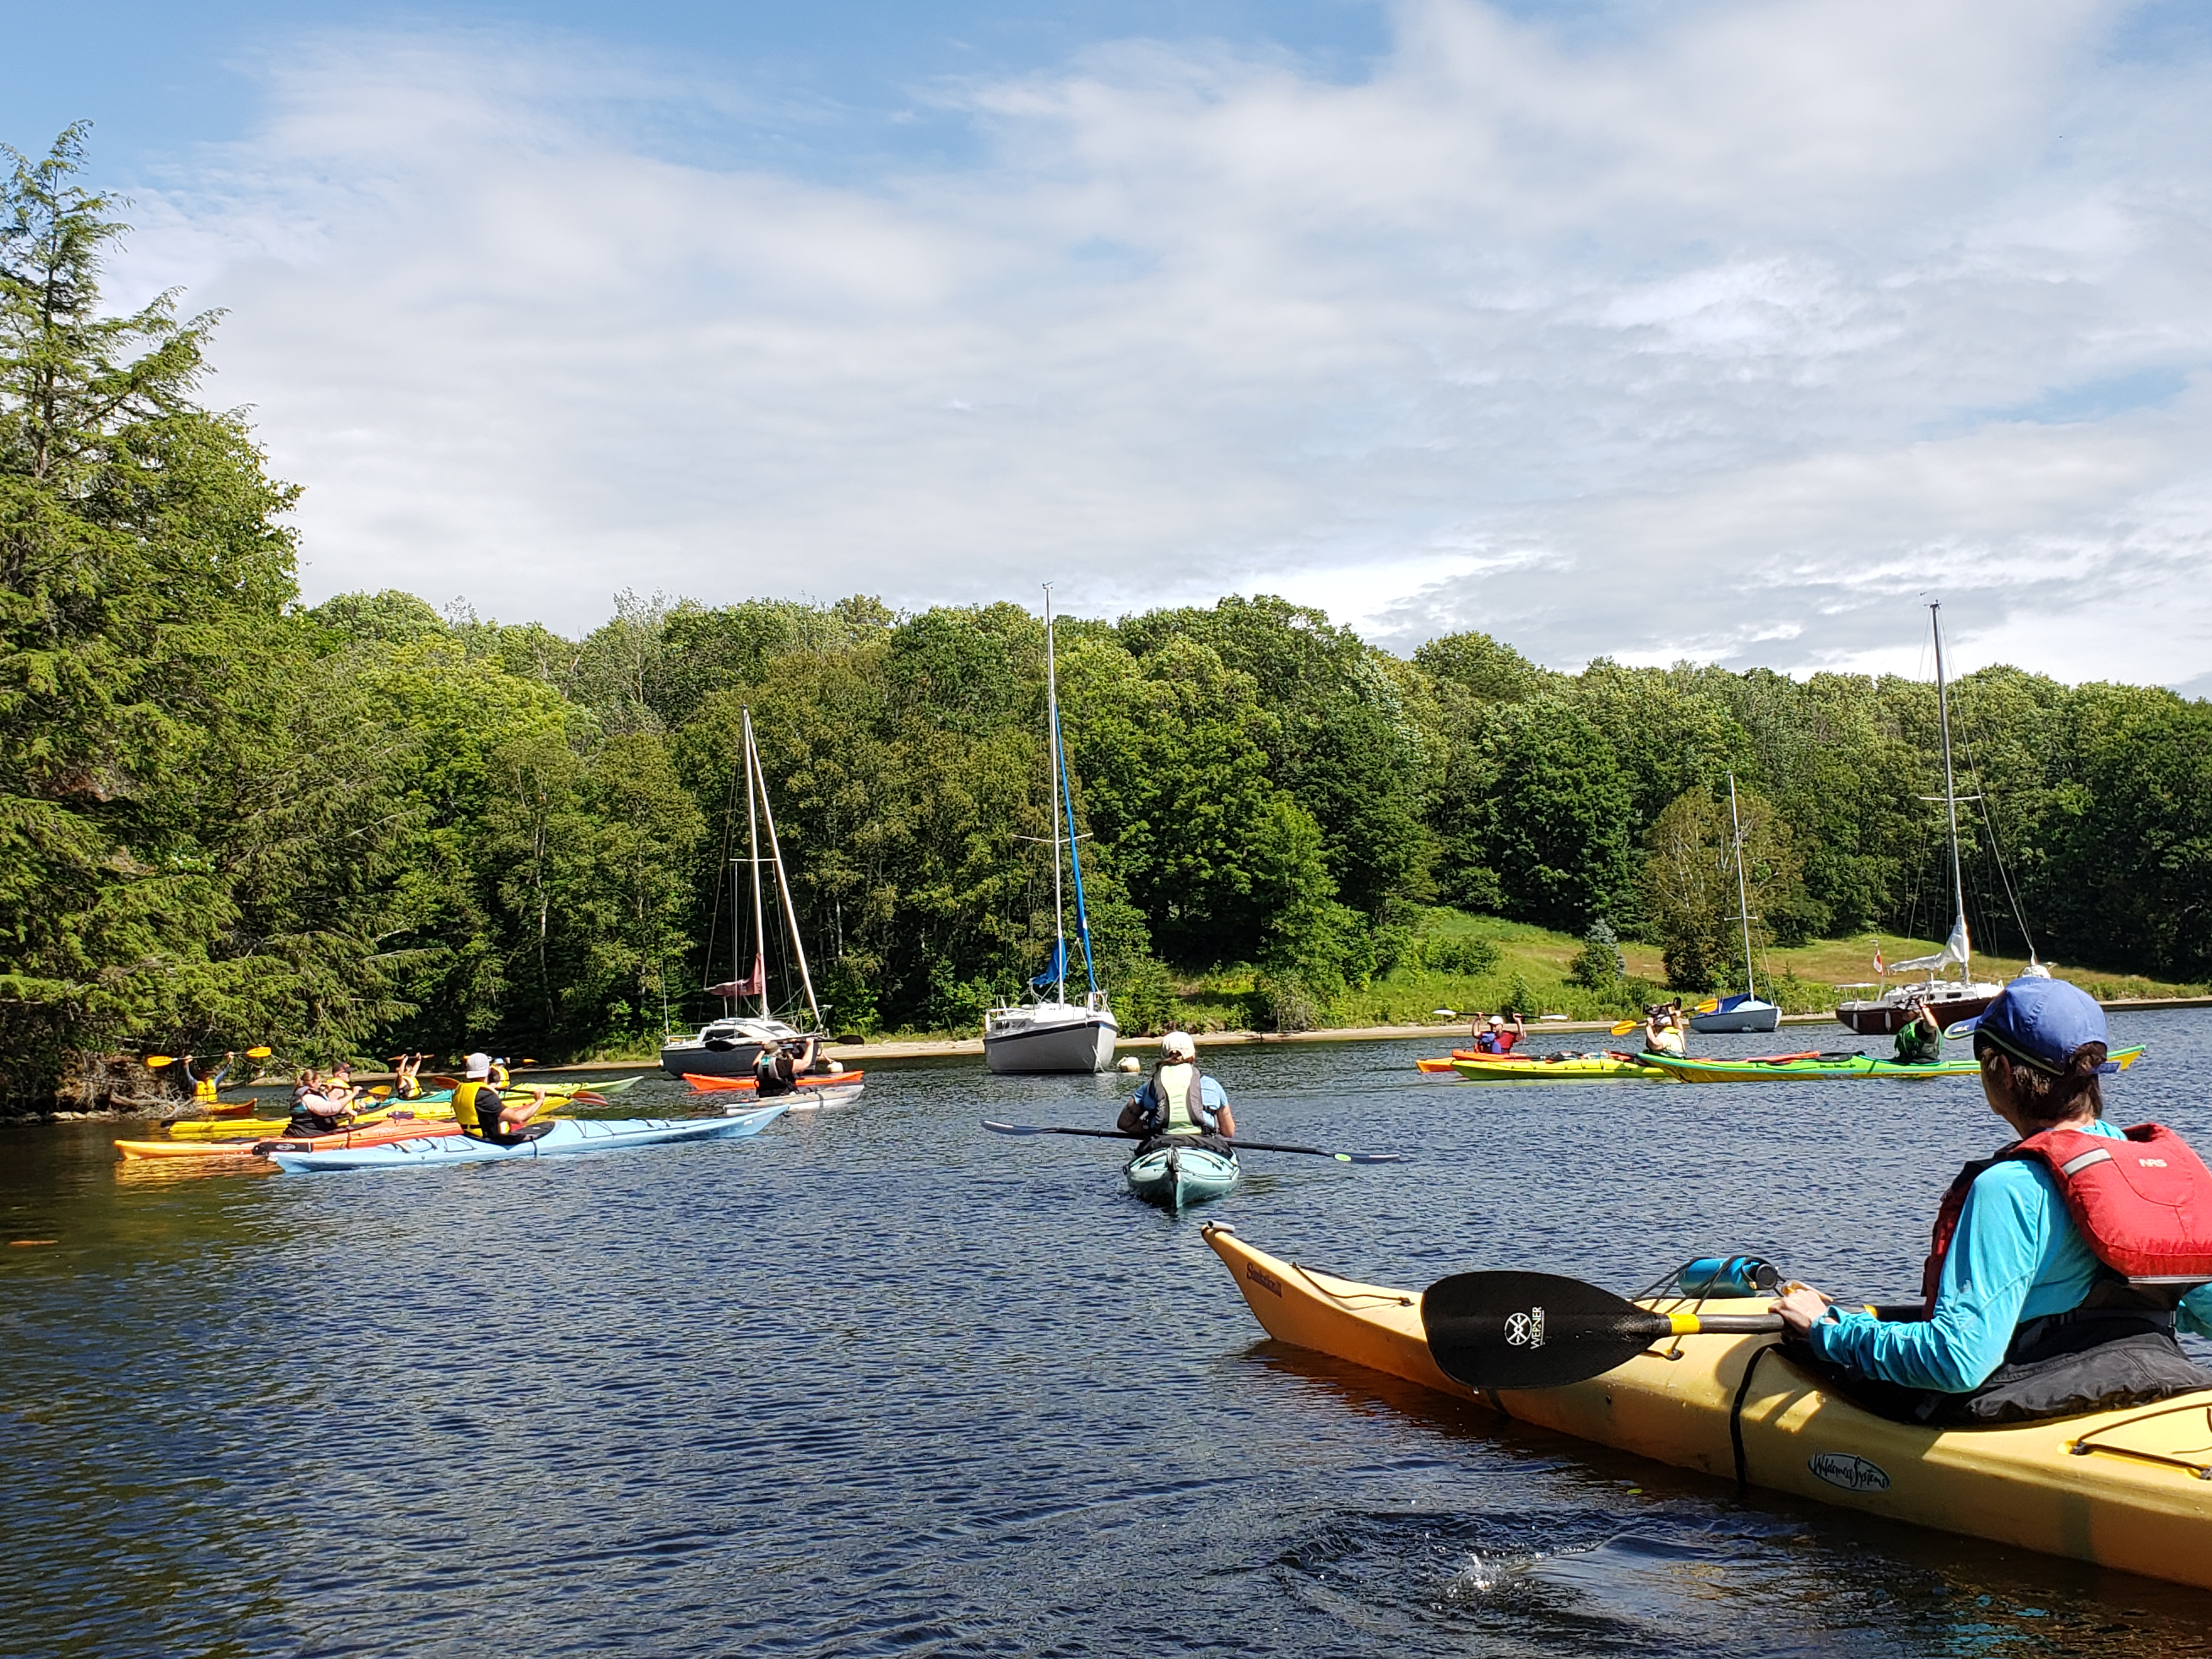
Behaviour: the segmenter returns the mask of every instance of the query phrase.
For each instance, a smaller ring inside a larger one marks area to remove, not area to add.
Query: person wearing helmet
[[[1152,1074],[1119,1115],[1116,1127],[1121,1133],[1143,1135],[1149,1141],[1170,1137],[1190,1138],[1202,1144],[1209,1140],[1224,1151],[1237,1130],[1227,1097],[1218,1082],[1198,1071],[1194,1041],[1187,1032],[1171,1031],[1162,1037],[1159,1057]]]
[[[1958,1022],[1954,1034],[1972,1032],[1986,1104],[2019,1138],[1991,1158],[1966,1164],[1940,1206],[1918,1308],[1844,1311],[1812,1287],[1795,1285],[1774,1305],[1795,1339],[1785,1349],[1848,1398],[1893,1419],[1969,1427],[2137,1404],[2212,1386],[2212,1376],[2187,1359],[2175,1339],[2175,1328],[2212,1335],[2212,1174],[2170,1129],[2146,1124],[2123,1133],[2104,1121],[2100,1075],[2112,1071],[2104,1012],[2087,994],[2062,980],[2022,975],[1977,1018]]]

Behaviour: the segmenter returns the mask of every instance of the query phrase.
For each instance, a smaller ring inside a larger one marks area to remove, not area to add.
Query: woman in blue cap
[[[1844,1394],[1886,1416],[1966,1425],[2068,1414],[2212,1387],[2212,1376],[2188,1361],[2173,1337],[2175,1328],[2212,1335],[2212,1173],[2171,1132],[2152,1127],[2124,1134],[2103,1121],[2100,1074],[2112,1071],[2102,1008],[2075,986],[2046,976],[2015,979],[1983,1015],[1953,1025],[1953,1035],[1972,1033],[1987,1103],[2021,1138],[1995,1158],[1966,1165],[1943,1201],[1917,1316],[1880,1317],[1871,1310],[1844,1311],[1810,1287],[1795,1286],[1777,1304],[1799,1357]],[[2159,1202],[2146,1206],[2130,1182],[2159,1186]],[[2087,1237],[2076,1217],[2091,1219],[2099,1236]]]

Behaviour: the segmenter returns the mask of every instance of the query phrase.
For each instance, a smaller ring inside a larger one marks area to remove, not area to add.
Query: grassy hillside
[[[1535,926],[1439,908],[1423,915],[1422,933],[1437,940],[1485,939],[1497,946],[1496,964],[1479,975],[1403,965],[1338,1000],[1327,1012],[1327,1024],[1346,1026],[1431,1022],[1442,1007],[1462,1015],[1517,1007],[1532,1018],[1548,1012],[1583,1019],[1615,1016],[1664,994],[1665,973],[1657,947],[1632,943],[1621,945],[1631,981],[1613,996],[1569,985],[1565,977],[1582,941]],[[1882,933],[1821,942],[1771,954],[1759,988],[1790,1012],[1818,1012],[1863,991],[1836,988],[1872,980],[1873,946],[1878,939],[1885,962],[1935,953],[1941,943]],[[1194,1031],[1251,1029],[1261,1024],[1263,1009],[1249,969],[1232,969],[1176,985],[1178,1017]],[[2054,971],[2102,1000],[2212,994],[2212,988],[2168,983],[2053,965]],[[2026,966],[2018,957],[1977,957],[1977,976],[2008,980]]]

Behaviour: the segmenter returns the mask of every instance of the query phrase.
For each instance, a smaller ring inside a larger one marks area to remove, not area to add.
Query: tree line
[[[874,599],[722,605],[622,596],[610,622],[578,641],[381,592],[300,602],[293,486],[271,478],[246,420],[198,398],[214,318],[179,316],[172,295],[124,317],[100,308],[100,264],[122,228],[110,201],[79,185],[80,134],[35,162],[13,153],[0,225],[0,1098],[21,1106],[98,1095],[110,1054],[269,1043],[299,1060],[481,1046],[553,1058],[646,1039],[715,1011],[702,988],[732,970],[732,860],[744,856],[738,731],[750,709],[817,980],[836,1030],[964,1029],[1044,963],[1053,931],[1042,621],[1016,603],[897,613]],[[1178,976],[1249,963],[1276,1024],[1310,1024],[1348,990],[1434,951],[1423,919],[1439,904],[1588,935],[1597,963],[1614,936],[1655,939],[1683,989],[1729,983],[1742,970],[1727,779],[1735,775],[1758,946],[1883,928],[1941,934],[1949,920],[1933,685],[1906,678],[1595,663],[1560,674],[1473,632],[1395,658],[1310,610],[1265,597],[1059,625],[1060,695],[1100,971],[1131,1030],[1165,1019]],[[1977,940],[2043,955],[2172,978],[2212,978],[2212,707],[2154,688],[2081,684],[1997,667],[1966,677],[1955,696]]]

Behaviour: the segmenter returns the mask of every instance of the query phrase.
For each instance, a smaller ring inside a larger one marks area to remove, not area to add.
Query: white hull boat
[[[994,1010],[988,1018],[983,1041],[987,1067],[994,1073],[1095,1073],[1112,1069],[1119,1026],[1109,1009],[1061,1003],[1037,1003]]]
[[[1688,1022],[1692,1031],[1711,1034],[1747,1034],[1771,1033],[1778,1030],[1782,1012],[1778,1006],[1753,996],[1728,998],[1716,1012],[1694,1014]]]

